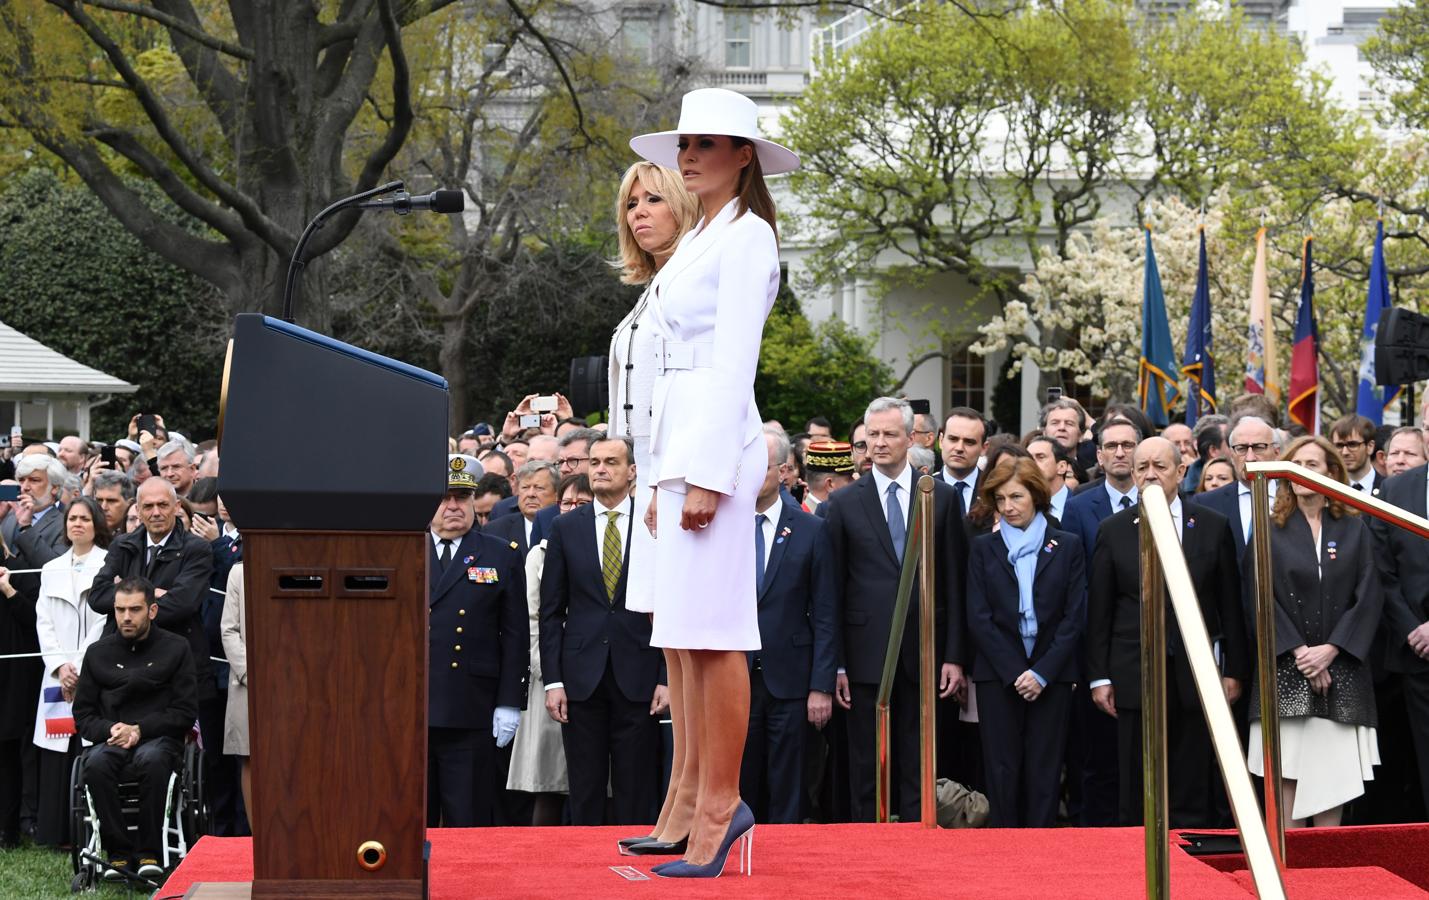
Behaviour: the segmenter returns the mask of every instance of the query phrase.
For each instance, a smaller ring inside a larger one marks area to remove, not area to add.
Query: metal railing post
[[[1147,900],[1168,900],[1170,895],[1169,874],[1169,827],[1166,752],[1167,743],[1166,682],[1165,580],[1152,535],[1150,516],[1143,511],[1140,521],[1141,602],[1140,607],[1142,725],[1143,811],[1145,851],[1145,886]]]
[[[920,587],[919,650],[920,674],[920,719],[921,823],[926,828],[937,828],[936,789],[936,702],[938,661],[935,652],[935,608],[936,592],[934,562],[934,479],[926,475],[919,479],[917,487],[917,516],[920,521],[919,583]]]
[[[1264,475],[1248,473],[1252,497],[1252,539],[1256,578],[1256,633],[1264,781],[1264,808],[1265,826],[1277,868],[1283,872],[1285,865],[1285,839],[1281,792],[1282,781],[1277,700],[1278,677],[1275,638],[1275,603],[1273,591],[1270,536],[1269,481]]]
[[[904,551],[885,658],[875,708],[876,743],[875,822],[891,821],[891,739],[890,704],[892,687],[898,663],[913,588],[921,579],[932,585],[935,574],[931,549],[933,545],[933,478],[925,475],[918,480],[910,502],[915,504]],[[922,748],[920,767],[922,771],[923,823],[930,827],[936,826],[936,804],[927,802],[930,793],[935,799],[936,787],[932,765],[935,755],[935,706],[930,702],[925,705],[921,695],[936,689],[936,681],[927,674],[933,664],[933,590],[923,589],[920,598],[920,717]]]

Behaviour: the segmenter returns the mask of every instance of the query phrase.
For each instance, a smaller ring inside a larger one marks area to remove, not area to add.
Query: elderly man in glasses
[[[1246,463],[1260,461],[1273,461],[1279,458],[1281,447],[1276,432],[1265,420],[1253,415],[1243,415],[1232,420],[1229,441],[1233,461],[1237,475],[1236,482],[1197,496],[1196,502],[1227,517],[1237,546],[1238,558],[1244,554],[1249,539],[1253,521],[1251,489],[1246,477]],[[1268,484],[1272,503],[1279,482],[1271,479]]]

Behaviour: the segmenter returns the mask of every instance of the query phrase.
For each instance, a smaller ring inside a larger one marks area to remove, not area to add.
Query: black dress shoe
[[[642,835],[644,836],[626,838],[618,840],[618,847],[622,849],[626,848],[634,844],[647,842],[654,839],[654,835]]]
[[[683,855],[687,850],[688,838],[675,842],[652,840],[628,846],[625,851],[631,855]]]

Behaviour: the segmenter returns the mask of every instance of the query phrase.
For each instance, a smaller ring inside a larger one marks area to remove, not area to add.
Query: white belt
[[[656,369],[661,373],[668,371],[711,367],[713,363],[713,342],[676,342],[661,339],[656,354]]]

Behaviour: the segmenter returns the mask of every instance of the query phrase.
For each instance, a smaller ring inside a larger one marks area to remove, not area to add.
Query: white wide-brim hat
[[[675,130],[638,135],[630,140],[631,149],[649,162],[678,171],[678,140],[680,135],[725,135],[747,139],[754,145],[764,174],[773,175],[793,171],[800,166],[798,154],[781,145],[760,136],[757,104],[742,94],[725,89],[709,88],[692,91],[684,94],[679,122]]]

